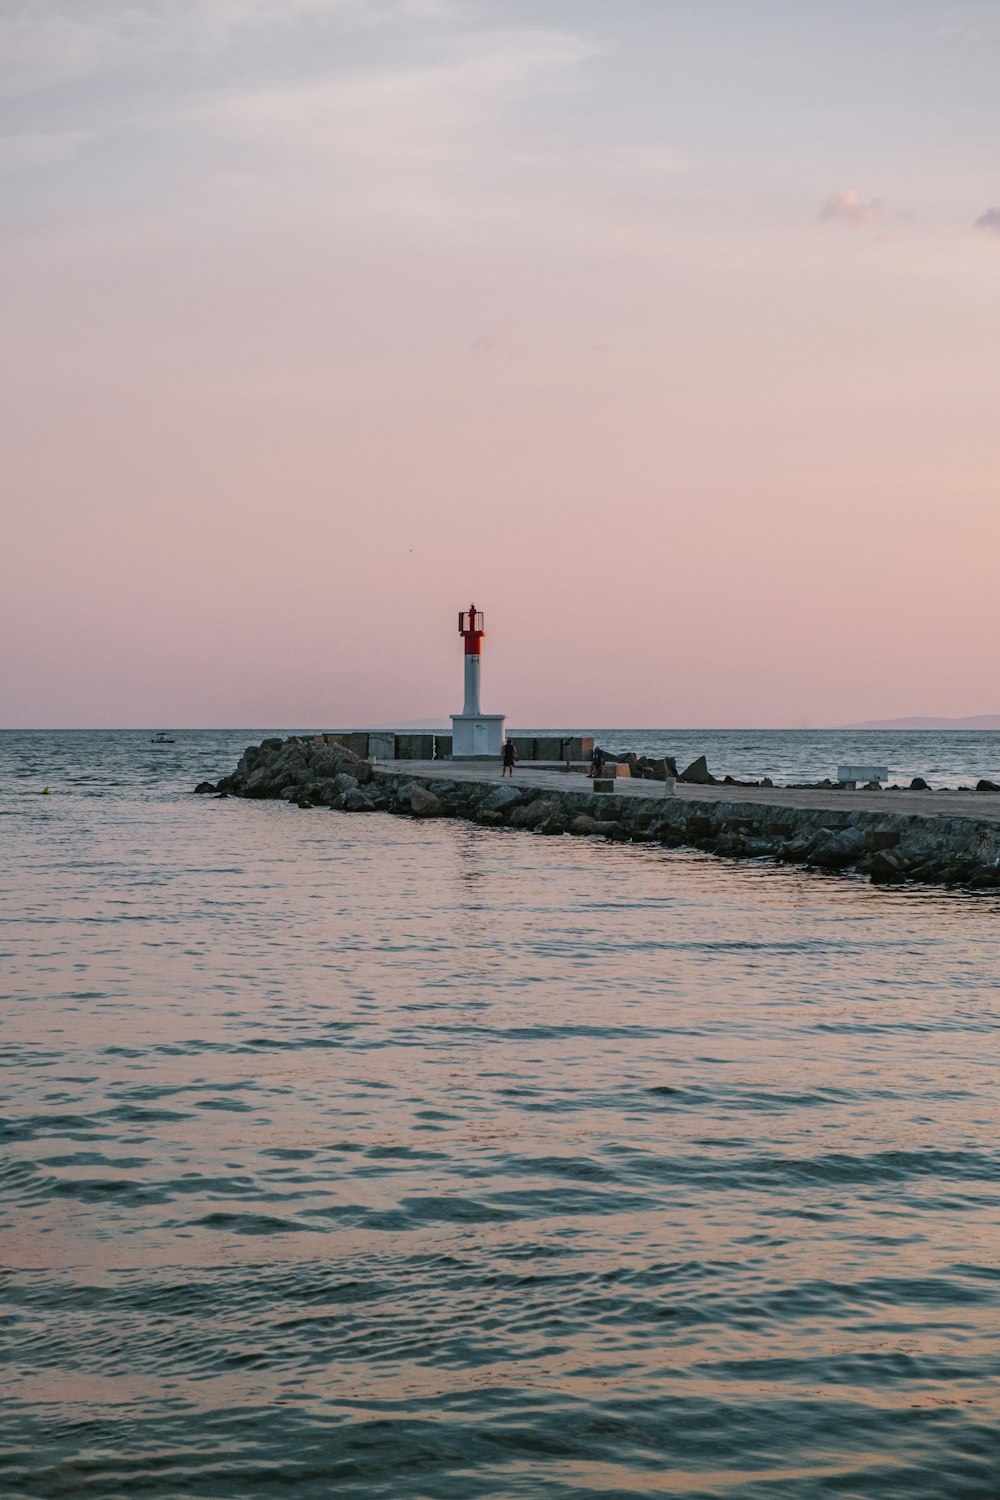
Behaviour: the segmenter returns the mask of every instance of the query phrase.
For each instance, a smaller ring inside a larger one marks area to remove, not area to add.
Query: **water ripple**
[[[4,1420],[0,1489],[5,1497],[343,1497],[431,1500],[525,1497],[859,1497],[863,1500],[993,1500],[1000,1463],[999,1091],[997,1054],[999,938],[994,903],[817,880],[798,870],[753,869],[660,850],[530,838],[484,829],[192,799],[185,789],[235,760],[232,736],[182,737],[163,759],[129,736],[30,744],[0,774],[5,846],[0,882],[6,986],[0,1221],[6,1337],[0,1367]],[[56,795],[30,800],[23,789],[44,772]]]

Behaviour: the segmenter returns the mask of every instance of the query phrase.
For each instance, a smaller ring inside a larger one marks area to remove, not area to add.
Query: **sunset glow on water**
[[[300,1495],[468,1496],[989,1495],[998,1460],[997,930],[995,897],[876,889],[853,880],[580,839],[190,797],[207,758],[224,771],[241,745],[233,736],[190,736],[164,760],[138,736],[67,737],[62,762],[50,736],[5,736],[0,821],[4,837],[5,1153],[1,1254],[8,1269],[3,1488],[7,1495],[271,1495],[278,1475]],[[49,798],[30,796],[21,771],[43,757],[59,777]]]

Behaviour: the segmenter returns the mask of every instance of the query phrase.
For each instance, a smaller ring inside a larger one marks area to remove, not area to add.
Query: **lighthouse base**
[[[491,759],[500,757],[504,740],[505,715],[451,715],[453,729],[452,760]]]

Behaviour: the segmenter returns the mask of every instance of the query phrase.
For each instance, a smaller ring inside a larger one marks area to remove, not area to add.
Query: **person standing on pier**
[[[517,750],[512,740],[508,739],[504,741],[502,752],[502,777],[509,771],[512,779],[515,762],[517,759]]]

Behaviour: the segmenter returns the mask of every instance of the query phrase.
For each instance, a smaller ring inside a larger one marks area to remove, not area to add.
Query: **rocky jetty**
[[[910,882],[989,889],[1000,888],[1000,824],[968,817],[948,817],[847,808],[841,811],[758,801],[681,799],[656,793],[622,796],[593,794],[588,785],[548,791],[520,783],[412,775],[376,768],[329,735],[310,738],[269,739],[244,751],[236,770],[215,785],[204,781],[195,790],[202,794],[281,800],[300,808],[322,807],[350,812],[384,811],[419,818],[452,817],[550,835],[570,834],[699,849],[719,856],[784,861],[815,869],[867,875],[873,882],[887,884]]]

